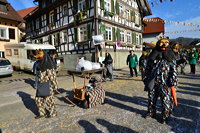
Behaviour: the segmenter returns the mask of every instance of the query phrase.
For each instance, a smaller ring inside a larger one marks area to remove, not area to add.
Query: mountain
[[[188,38],[181,37],[174,39],[170,39],[170,41],[175,41],[181,44],[182,44],[183,47],[187,47],[193,45],[193,46],[198,43],[200,43],[200,38]]]

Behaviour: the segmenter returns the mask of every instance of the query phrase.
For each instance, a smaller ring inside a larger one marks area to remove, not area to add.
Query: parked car
[[[12,75],[13,71],[13,68],[9,60],[8,60],[4,58],[0,58],[0,76]]]

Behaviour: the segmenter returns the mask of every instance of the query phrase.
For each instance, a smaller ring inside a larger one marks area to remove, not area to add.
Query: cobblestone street
[[[77,106],[73,108],[70,103],[58,94],[55,95],[56,99],[56,108],[58,112],[58,116],[50,119],[43,118],[38,120],[34,119],[37,109],[34,101],[35,91],[32,87],[34,76],[25,80],[21,80],[14,82],[1,82],[0,91],[1,89],[0,98],[0,129],[2,133],[29,132],[64,133],[85,133],[83,132],[92,133],[132,133],[137,132],[144,133],[142,132],[157,133],[161,132],[164,133],[172,132],[183,133],[196,133],[200,132],[200,91],[200,67],[197,65],[197,75],[192,75],[188,74],[184,75],[179,75],[179,83],[177,93],[178,101],[179,105],[175,109],[171,119],[168,124],[160,124],[161,116],[161,105],[159,104],[157,114],[155,119],[146,119],[144,118],[147,108],[147,92],[143,91],[144,86],[140,76],[131,78],[129,78],[129,70],[114,71],[115,78],[113,82],[108,81],[103,83],[103,87],[106,91],[106,99],[105,104],[96,106],[95,108],[85,109]],[[66,75],[62,73],[62,75],[58,77],[59,83],[59,90],[62,94],[67,96],[72,100],[73,92],[72,94],[73,84],[71,76]],[[76,77],[77,81],[77,85],[83,85],[83,79],[79,77]],[[189,73],[189,67],[188,65],[186,73]]]

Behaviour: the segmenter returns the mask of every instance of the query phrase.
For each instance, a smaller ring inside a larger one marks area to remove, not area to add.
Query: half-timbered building
[[[152,14],[148,4],[147,0],[35,0],[34,2],[38,3],[39,9],[35,13],[30,15],[26,18],[27,24],[26,34],[26,38],[28,42],[40,43],[48,43],[55,46],[57,50],[59,57],[62,57],[64,63],[63,67],[69,69],[74,68],[76,64],[77,58],[84,56],[88,60],[94,61],[98,55],[102,56],[106,50],[110,52],[113,57],[114,61],[114,68],[121,68],[126,66],[126,57],[129,53],[127,52],[132,49],[136,51],[137,55],[141,52],[142,48],[142,34],[143,30],[142,21],[141,21],[143,17]],[[100,35],[104,35],[105,45],[102,50],[96,46],[92,42],[92,36]],[[120,45],[116,46],[116,42],[120,42]],[[97,54],[99,52],[100,50],[100,54]]]

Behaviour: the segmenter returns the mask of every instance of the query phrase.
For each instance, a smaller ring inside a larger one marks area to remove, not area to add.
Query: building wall
[[[18,43],[20,40],[20,32],[17,26],[19,24],[17,22],[6,20],[1,19],[0,26],[0,27],[7,28],[8,28],[7,30],[7,34],[8,38],[4,40],[1,40],[0,38],[0,51],[4,51],[4,44],[9,43]],[[15,39],[10,39],[9,36],[9,30],[8,29],[11,28],[15,30]]]

